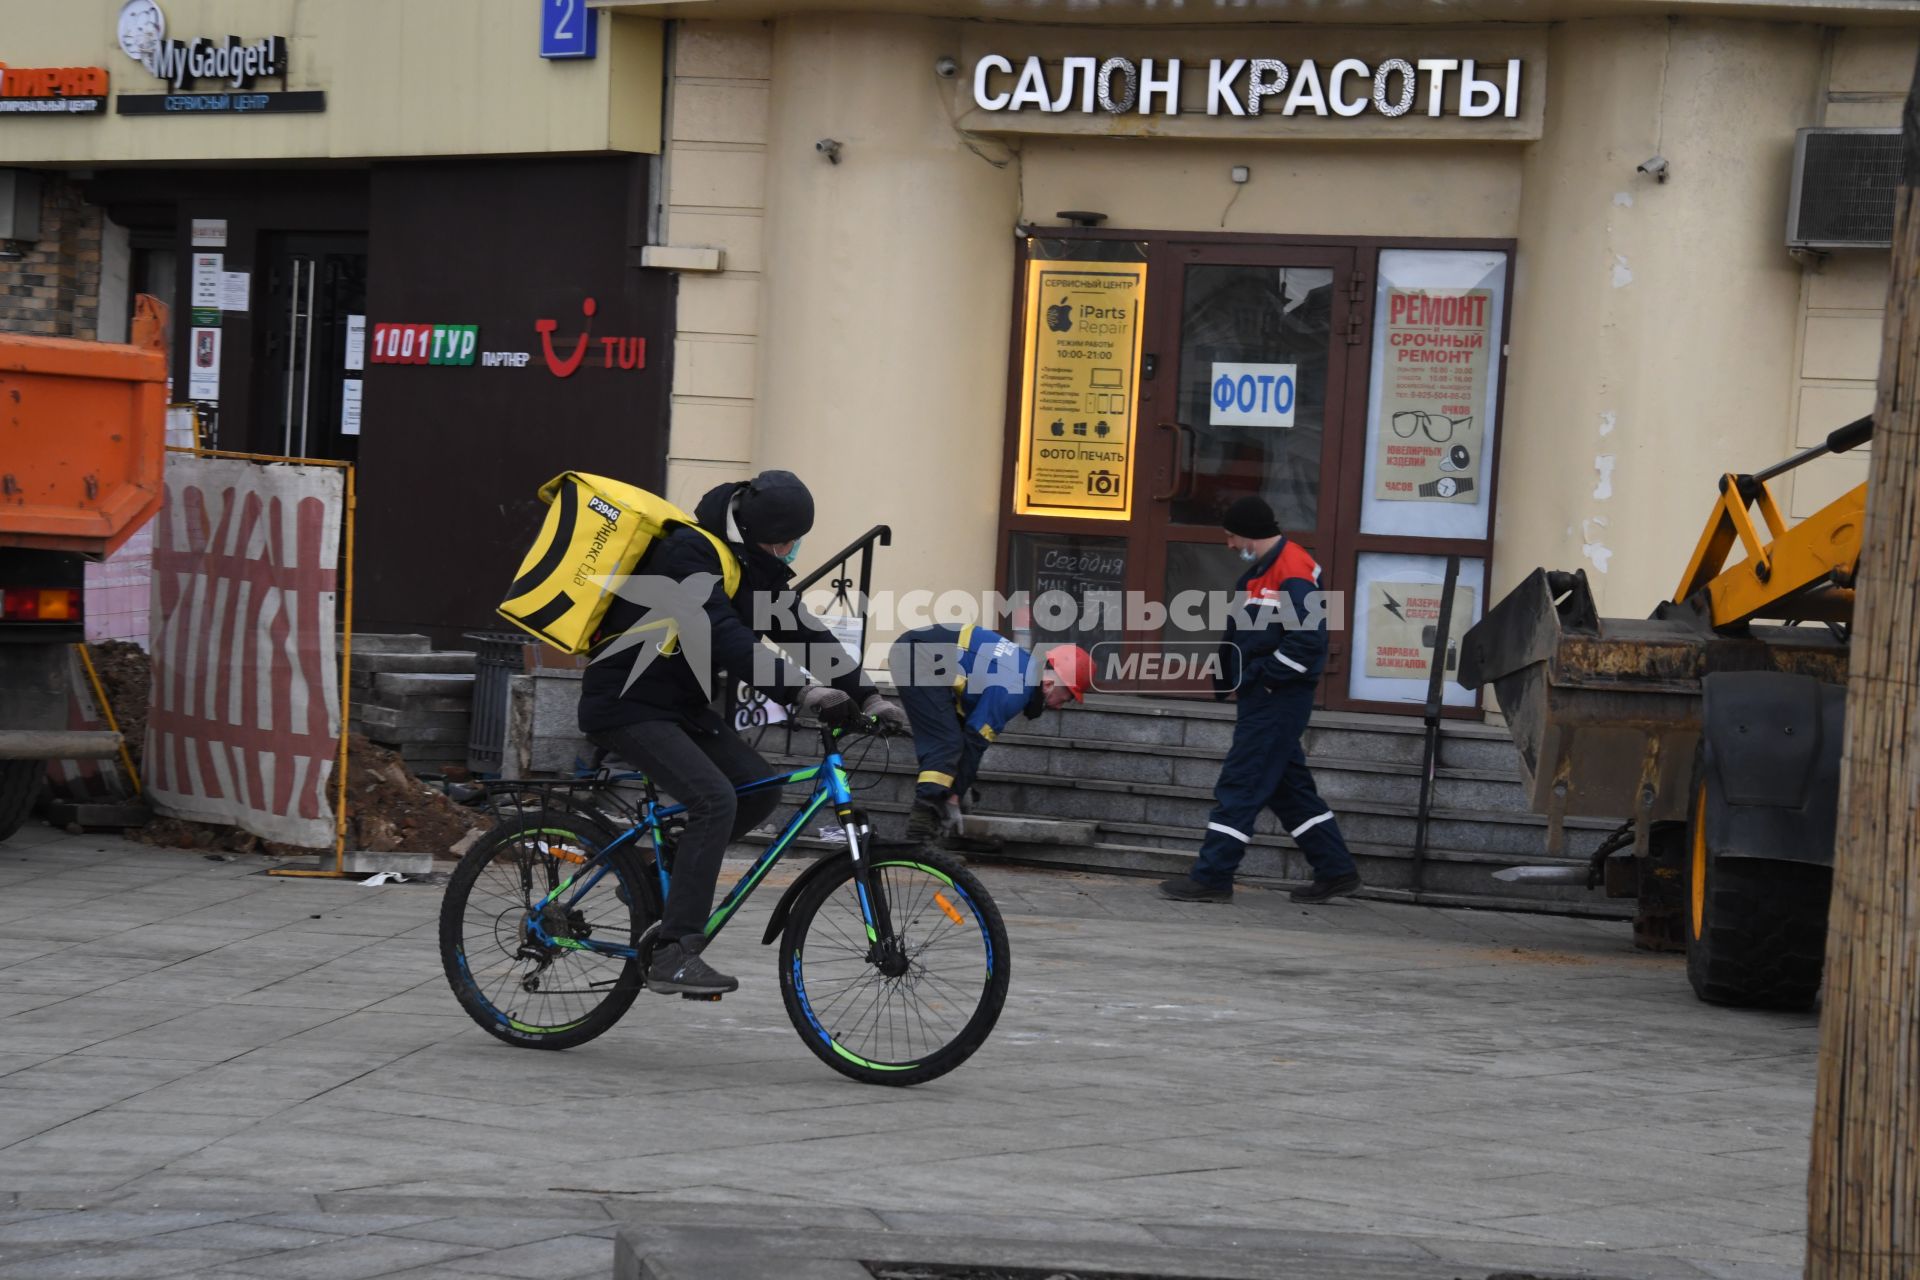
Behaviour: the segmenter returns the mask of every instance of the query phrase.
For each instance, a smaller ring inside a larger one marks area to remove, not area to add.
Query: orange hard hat
[[[1094,676],[1094,661],[1086,650],[1074,644],[1061,644],[1049,649],[1046,654],[1047,665],[1066,686],[1077,701],[1084,701],[1084,693],[1091,684]]]

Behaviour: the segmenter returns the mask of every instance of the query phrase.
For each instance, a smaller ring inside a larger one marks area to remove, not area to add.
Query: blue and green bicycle
[[[820,728],[821,763],[742,786],[740,794],[807,783],[807,797],[769,846],[724,896],[704,926],[710,940],[722,930],[810,821],[830,811],[845,834],[847,848],[810,864],[786,890],[766,925],[762,945],[778,942],[779,981],[786,1011],[805,1044],[829,1066],[862,1082],[902,1086],[933,1080],[967,1060],[988,1037],[1003,1007],[1009,982],[1008,942],[1001,914],[977,877],[957,861],[930,849],[878,853],[865,815],[854,806],[842,740],[878,730],[867,720],[853,729]],[[509,1044],[559,1050],[587,1042],[615,1025],[641,992],[671,879],[675,843],[684,823],[684,806],[664,804],[645,775],[597,770],[589,777],[559,783],[510,782],[491,785],[497,825],[463,856],[450,878],[441,913],[441,949],[448,979],[460,1003],[483,1028]]]

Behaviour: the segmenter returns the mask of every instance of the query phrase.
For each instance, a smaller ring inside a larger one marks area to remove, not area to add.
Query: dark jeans
[[[702,732],[673,721],[651,721],[588,734],[589,739],[645,773],[675,801],[687,807],[687,824],[676,849],[660,937],[664,940],[680,939],[694,951],[705,941],[704,927],[713,907],[719,869],[728,843],[764,822],[780,801],[781,789],[773,786],[741,797],[734,787],[771,776],[776,770],[731,731]]]

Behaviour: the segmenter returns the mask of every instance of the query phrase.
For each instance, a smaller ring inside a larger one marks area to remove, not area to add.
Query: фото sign
[[[1293,427],[1297,382],[1297,365],[1291,364],[1212,362],[1209,394],[1209,426]]]

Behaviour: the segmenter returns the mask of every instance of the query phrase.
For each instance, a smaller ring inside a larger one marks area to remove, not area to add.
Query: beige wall
[[[659,150],[661,23],[652,19],[600,13],[599,57],[589,61],[550,61],[538,57],[539,0],[163,0],[169,38],[235,35],[248,42],[274,34],[289,39],[287,90],[325,90],[325,112],[187,118],[106,114],[83,119],[11,116],[0,122],[0,164],[327,158]],[[33,4],[31,20],[20,20],[25,0],[12,0],[0,57],[18,67],[99,66],[108,69],[114,93],[164,92],[168,87],[118,48],[116,26],[123,0],[67,0]]]
[[[1569,23],[1554,28],[1546,135],[1526,155],[1518,280],[1502,460],[1494,598],[1535,566],[1587,568],[1602,613],[1642,617],[1673,590],[1708,512],[1721,471],[1775,460],[1791,413],[1801,272],[1784,249],[1784,222],[1794,129],[1813,122],[1824,44],[1813,28],[1779,24],[1653,19]],[[1671,162],[1670,179],[1663,185],[1635,172],[1635,165],[1658,151]]]
[[[953,25],[923,20],[807,18],[776,26],[768,155],[763,331],[754,463],[799,471],[814,486],[820,515],[808,552],[828,552],[878,522],[891,524],[895,542],[879,559],[877,588],[949,586],[979,589],[991,586],[1000,488],[1018,174],[1001,149],[969,140],[955,129],[932,63],[955,46]],[[814,149],[823,137],[843,143],[840,164],[831,164]]]
[[[1782,450],[1819,443],[1829,430],[1872,411],[1875,397],[1881,330],[1889,282],[1889,252],[1883,249],[1839,251],[1807,259],[1803,276],[1800,342],[1796,360],[1797,386],[1793,401],[1792,438],[1782,443]],[[1897,127],[1914,67],[1917,40],[1909,33],[1842,31],[1832,33],[1821,123],[1831,126]],[[1779,482],[1789,514],[1802,518],[1866,479],[1866,450],[1809,464]]]
[[[1511,144],[1363,144],[1350,147],[1227,143],[1168,144],[1031,138],[1021,147],[1022,217],[1041,225],[1058,225],[1057,210],[1092,209],[1107,213],[1109,226],[1159,230],[1218,231],[1331,235],[1515,236],[1519,223],[1522,147]],[[1250,168],[1250,179],[1236,200],[1229,170],[1237,164]]]
[[[710,485],[751,473],[763,287],[766,152],[773,28],[760,23],[677,23],[672,34],[663,241],[669,245],[719,249],[720,272],[685,273],[679,279],[668,497],[690,511]]]

